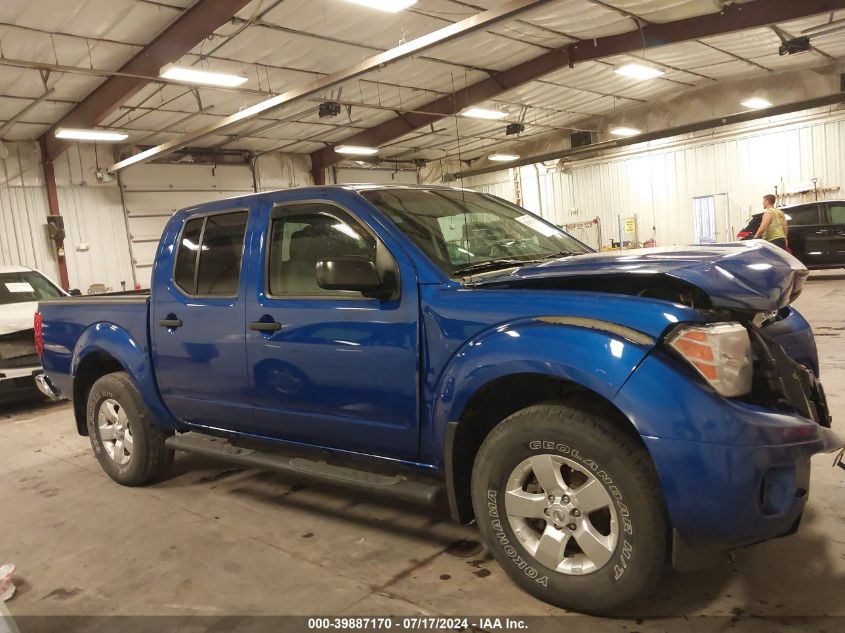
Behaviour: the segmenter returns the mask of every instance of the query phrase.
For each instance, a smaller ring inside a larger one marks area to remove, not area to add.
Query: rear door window
[[[236,211],[190,219],[186,224],[181,237],[174,272],[174,280],[177,286],[187,294],[192,295],[219,297],[229,297],[236,296],[238,292],[245,234],[248,215],[248,211]]]
[[[820,215],[818,205],[811,205],[811,206],[786,209],[783,210],[789,226],[794,226],[815,225],[820,224]]]

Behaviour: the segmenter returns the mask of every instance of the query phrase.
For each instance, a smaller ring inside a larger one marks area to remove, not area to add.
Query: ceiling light
[[[177,66],[171,64],[162,68],[159,76],[162,78],[189,83],[217,86],[230,87],[238,86],[246,82],[248,78],[244,76],[219,72],[215,72]]]
[[[646,80],[655,78],[664,75],[665,73],[658,69],[640,64],[636,63],[632,63],[618,68],[614,71],[618,74],[628,77],[641,80]]]
[[[629,137],[635,136],[641,134],[642,130],[635,128],[620,126],[622,127],[616,127],[609,130],[611,134],[618,136]]]
[[[517,160],[521,157],[519,155],[515,154],[497,153],[499,154],[492,154],[488,156],[488,159],[492,161],[503,162],[508,162]]]
[[[754,109],[764,109],[772,106],[773,104],[767,100],[759,97],[754,97],[742,101],[741,105],[747,108]]]
[[[378,153],[378,148],[372,147],[348,145],[339,145],[334,148],[335,152],[340,154],[359,155],[373,155]]]
[[[461,113],[461,115],[466,117],[491,120],[496,120],[501,119],[507,116],[506,112],[475,107],[465,109]]]
[[[58,128],[54,134],[56,138],[64,139],[115,142],[125,140],[129,135],[119,132],[107,130]]]
[[[348,2],[390,13],[396,13],[416,4],[417,0],[345,0]]]

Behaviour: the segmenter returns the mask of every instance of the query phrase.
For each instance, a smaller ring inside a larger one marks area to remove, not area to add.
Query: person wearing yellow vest
[[[788,225],[784,212],[775,206],[776,196],[769,194],[763,197],[764,214],[760,226],[755,234],[754,239],[762,238],[786,250],[787,249]]]

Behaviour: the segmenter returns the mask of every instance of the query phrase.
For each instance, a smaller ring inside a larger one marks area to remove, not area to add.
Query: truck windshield
[[[447,274],[458,275],[516,266],[544,259],[588,253],[588,248],[558,228],[516,206],[494,197],[470,191],[439,189],[372,189],[358,192],[392,221]]]
[[[61,292],[44,276],[34,271],[25,271],[21,272],[0,273],[0,305],[37,301],[61,296]]]

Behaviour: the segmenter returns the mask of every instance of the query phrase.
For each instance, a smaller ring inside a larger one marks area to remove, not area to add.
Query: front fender
[[[156,385],[147,347],[134,340],[130,333],[116,324],[108,322],[98,322],[87,327],[77,341],[73,351],[70,372],[75,380],[83,360],[93,353],[103,353],[115,359],[124,369],[138,389],[146,405],[159,427],[174,429],[178,427],[178,423],[164,406]]]
[[[438,384],[432,410],[429,441],[432,448],[445,446],[448,422],[459,420],[473,395],[486,385],[499,378],[523,374],[542,375],[562,379],[590,390],[611,401],[656,342],[648,335],[611,323],[589,319],[568,319],[564,317],[538,317],[516,321],[483,331],[463,345],[449,362]],[[436,457],[442,451],[432,450]]]

